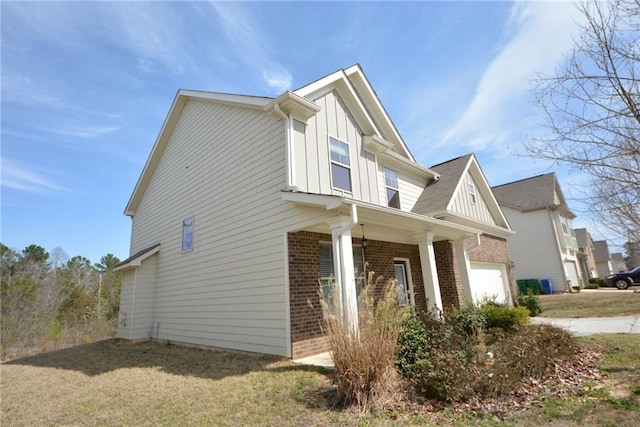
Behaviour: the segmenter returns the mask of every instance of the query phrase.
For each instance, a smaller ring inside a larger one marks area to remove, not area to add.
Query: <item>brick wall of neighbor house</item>
[[[323,330],[322,308],[320,303],[319,282],[319,242],[331,242],[331,235],[302,231],[288,234],[290,314],[291,326],[292,358],[299,358],[328,351],[328,340]],[[395,277],[394,258],[404,258],[409,260],[416,307],[418,311],[425,310],[427,306],[420,262],[418,246],[369,240],[364,259],[369,269],[375,272],[374,279],[382,276],[380,285],[375,289],[379,291],[387,280]],[[360,239],[352,239],[355,245],[361,245]]]
[[[511,294],[514,298],[517,294],[517,289],[514,275],[511,266],[509,256],[507,240],[503,238],[482,234],[480,237],[480,246],[478,244],[475,236],[468,237],[465,241],[465,246],[467,250],[468,257],[470,262],[483,262],[505,264],[506,266]]]
[[[443,308],[447,312],[453,307],[459,308],[464,302],[464,295],[462,291],[461,283],[455,249],[451,241],[438,241],[433,243],[435,256]]]

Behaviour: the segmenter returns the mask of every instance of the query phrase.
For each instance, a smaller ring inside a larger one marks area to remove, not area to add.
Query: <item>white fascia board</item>
[[[408,147],[399,133],[395,125],[390,117],[387,113],[377,94],[369,82],[364,73],[359,65],[355,65],[344,70],[349,80],[354,86],[358,94],[366,97],[365,102],[372,103],[375,108],[381,115],[385,125],[385,131],[389,133],[389,137],[395,139],[405,152],[406,156],[413,161],[415,161],[415,159]],[[356,89],[360,88],[360,92]],[[380,124],[382,127],[383,123]]]
[[[475,235],[482,234],[482,230],[475,227],[454,223],[423,215],[399,210],[394,208],[383,206],[348,198],[344,198],[344,203],[349,205],[353,204],[360,208],[364,211],[369,210],[389,215],[393,222],[393,226],[401,226],[403,220],[417,225],[426,225],[436,229],[437,232],[445,237],[458,238]],[[424,232],[429,230],[420,230]]]
[[[411,169],[415,172],[431,177],[436,180],[440,178],[439,174],[431,169],[423,166],[418,163],[399,154],[389,149],[379,154],[380,158],[384,160],[390,160],[395,163],[400,165],[406,169],[407,168]]]
[[[501,209],[499,204],[493,193],[489,184],[474,154],[472,154],[469,165],[469,172],[476,182],[479,182],[482,186],[482,193],[490,204],[489,209],[493,214],[497,216],[500,221],[511,231],[511,228]]]
[[[178,96],[184,96],[191,99],[203,101],[210,101],[224,104],[261,109],[273,101],[273,98],[251,96],[213,92],[186,90],[183,89],[178,92]]]
[[[145,260],[151,256],[154,255],[160,251],[160,246],[159,244],[152,249],[137,257],[132,259],[127,263],[114,268],[113,271],[122,271],[130,269],[139,267],[142,263]]]
[[[480,222],[451,211],[444,211],[431,214],[436,218],[475,228],[481,229],[484,233],[494,235],[500,237],[507,238],[514,235],[516,233],[509,228],[498,226],[491,224]]]
[[[268,112],[274,111],[275,105],[278,105],[282,111],[299,120],[306,123],[308,119],[312,117],[322,109],[318,105],[313,102],[290,91],[287,91],[264,106],[264,110]]]
[[[343,197],[337,196],[316,194],[300,192],[285,191],[281,191],[281,196],[282,200],[291,202],[302,205],[323,207],[327,210],[335,209],[343,205],[344,201]]]
[[[168,142],[169,136],[178,119],[183,108],[186,103],[187,97],[183,95],[179,91],[174,99],[152,149],[125,209],[124,215],[133,217],[134,213],[154,170],[157,165]]]

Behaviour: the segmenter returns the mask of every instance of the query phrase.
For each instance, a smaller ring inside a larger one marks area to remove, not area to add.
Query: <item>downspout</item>
[[[301,191],[303,189],[298,186],[294,185],[294,175],[293,168],[294,164],[293,159],[293,147],[292,143],[293,125],[293,121],[290,116],[284,113],[281,109],[278,103],[274,103],[273,111],[284,120],[286,137],[286,162],[287,178],[286,187],[288,190]]]

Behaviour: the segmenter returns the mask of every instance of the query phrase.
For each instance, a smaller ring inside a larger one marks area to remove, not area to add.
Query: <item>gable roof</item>
[[[571,212],[567,204],[554,171],[546,174],[536,176],[492,187],[493,193],[500,204],[506,206],[525,212],[548,208],[561,209],[565,215],[571,218],[575,218],[577,216]]]
[[[285,92],[277,98],[273,98],[223,93],[188,90],[181,89],[177,93],[172,104],[137,183],[126,207],[124,214],[129,216],[133,215],[169,141],[171,135],[186,104],[190,100],[230,105],[243,108],[262,110],[267,112],[283,110],[302,120],[306,119],[312,114],[320,110],[317,105],[289,91]]]
[[[392,144],[393,150],[415,163],[415,159],[381,102],[359,64],[344,69],[338,70],[294,91],[295,94],[308,98],[316,98],[331,89],[336,89],[349,106],[351,111],[356,113],[356,120],[365,127],[365,134],[376,135]]]
[[[431,167],[431,169],[439,174],[439,180],[429,182],[414,205],[412,212],[437,217],[443,217],[455,215],[452,209],[453,201],[462,185],[463,179],[467,173],[471,176],[477,187],[478,192],[485,202],[496,224],[511,233],[509,225],[497,202],[474,154],[470,153],[464,156],[458,157]]]

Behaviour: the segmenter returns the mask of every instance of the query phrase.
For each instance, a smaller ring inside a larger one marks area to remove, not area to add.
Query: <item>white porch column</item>
[[[350,217],[343,216],[328,221],[331,228],[335,278],[338,289],[338,307],[340,308],[343,319],[350,327],[352,331],[358,332],[358,319],[357,296],[355,280],[355,270],[353,257],[351,229],[352,221]]]
[[[473,303],[473,297],[470,284],[470,265],[464,239],[460,239],[452,242],[455,249],[457,261],[463,294],[466,301]]]
[[[425,293],[427,300],[428,308],[431,312],[435,308],[442,312],[443,307],[438,277],[434,250],[433,245],[433,233],[420,234],[415,236],[418,242],[419,252],[424,285]]]

